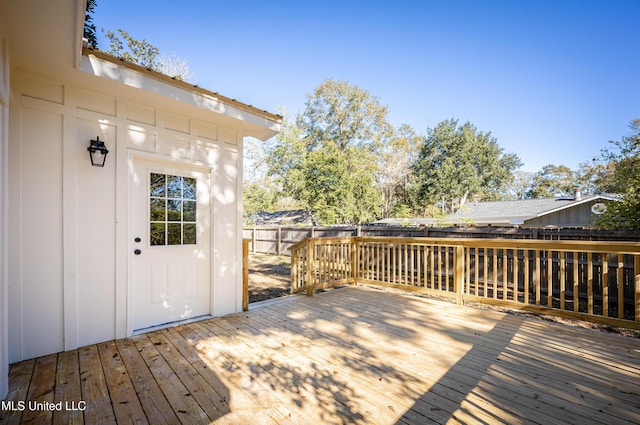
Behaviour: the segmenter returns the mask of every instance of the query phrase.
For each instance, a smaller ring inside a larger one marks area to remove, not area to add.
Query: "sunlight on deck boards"
[[[134,422],[158,424],[256,423],[325,424],[483,423],[536,424],[563,423],[597,424],[640,423],[640,340],[605,333],[361,287],[348,287],[310,297],[298,296],[252,306],[248,312],[186,324],[112,342],[102,343],[11,365],[9,399],[16,409],[1,411],[0,423],[130,423]],[[44,410],[18,409],[19,402],[86,403],[85,410]]]

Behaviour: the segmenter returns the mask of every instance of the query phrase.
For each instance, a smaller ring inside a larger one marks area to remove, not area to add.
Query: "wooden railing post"
[[[291,286],[290,293],[293,294],[298,285],[298,280],[299,276],[298,272],[299,262],[299,249],[291,249],[291,268],[290,272]]]
[[[316,274],[315,267],[315,246],[314,239],[309,239],[307,246],[307,296],[314,296],[315,274]]]
[[[464,277],[464,268],[465,264],[464,255],[464,245],[456,245],[454,248],[454,288],[456,292],[456,301],[458,305],[463,305]]]
[[[354,284],[358,284],[358,260],[359,242],[359,238],[352,238],[351,247],[352,251],[351,254],[351,266],[350,270],[351,276],[354,280]]]
[[[248,285],[249,277],[248,279],[249,261],[249,243],[252,241],[248,239],[243,239],[243,250],[242,248],[243,256],[243,261],[242,276],[243,282],[242,303],[242,307],[243,311],[248,311],[248,299],[249,301],[248,292]]]

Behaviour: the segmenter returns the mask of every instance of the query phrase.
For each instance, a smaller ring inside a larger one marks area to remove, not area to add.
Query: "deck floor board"
[[[528,318],[362,287],[348,287],[308,297],[298,295],[273,302],[255,304],[246,312],[187,324],[13,364],[10,369],[9,394],[3,406],[18,406],[18,402],[39,401],[87,403],[84,411],[2,410],[0,424],[41,423],[260,424],[298,424],[302,423],[347,424],[500,423],[519,424],[578,423],[583,424],[640,423],[640,340]]]

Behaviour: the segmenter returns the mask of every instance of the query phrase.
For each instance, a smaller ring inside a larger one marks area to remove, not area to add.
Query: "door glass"
[[[156,246],[169,245],[187,245],[196,244],[196,217],[197,195],[195,178],[155,173],[151,173],[149,182],[149,231],[150,245]]]

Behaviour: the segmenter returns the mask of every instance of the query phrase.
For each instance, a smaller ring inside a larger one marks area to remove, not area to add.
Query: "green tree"
[[[109,40],[110,47],[107,53],[111,55],[179,80],[194,82],[194,74],[188,62],[184,59],[174,54],[161,54],[158,48],[144,39],[140,40],[134,38],[126,31],[122,29],[118,29],[118,34],[110,30],[105,33],[105,37]]]
[[[575,174],[570,168],[564,165],[559,165],[549,164],[544,166],[541,170],[534,175],[531,187],[527,194],[527,198],[550,198],[564,196],[571,196],[578,184]]]
[[[630,124],[631,132],[630,136],[624,136],[618,141],[609,141],[614,146],[603,151],[603,158],[615,164],[614,177],[617,187],[622,188],[622,202],[612,202],[603,216],[595,223],[600,227],[625,230],[640,230],[640,119],[635,119]]]
[[[145,39],[141,40],[133,38],[129,33],[122,29],[118,29],[119,35],[110,30],[105,33],[106,38],[109,40],[110,44],[109,54],[127,61],[155,71],[160,71],[159,63],[157,58],[159,54],[159,49],[155,46],[149,43]]]
[[[86,3],[85,17],[84,26],[83,37],[88,40],[88,45],[94,48],[98,49],[98,43],[96,33],[96,28],[93,22],[93,14],[97,5],[97,0],[87,0]]]
[[[423,136],[417,135],[411,126],[404,125],[393,132],[381,149],[379,156],[379,172],[377,176],[377,182],[382,198],[382,209],[381,214],[382,218],[393,217],[410,217],[415,207],[415,200],[412,182],[412,173],[411,166],[415,162]]]
[[[455,118],[440,122],[434,129],[429,129],[413,167],[416,181],[417,198],[425,207],[440,202],[443,209],[450,205],[452,211],[463,204],[471,197],[480,200],[490,200],[502,197],[513,178],[512,172],[523,164],[515,154],[505,153],[489,132],[482,132],[469,122],[460,126]]]
[[[611,161],[599,161],[594,159],[593,161],[586,161],[579,164],[578,168],[575,172],[576,185],[582,189],[583,194],[618,193],[622,190],[615,178],[615,162]]]
[[[243,187],[243,214],[246,224],[253,222],[255,215],[261,212],[271,212],[275,211],[277,203],[277,192],[274,188],[267,184],[256,182],[251,182],[245,181]]]
[[[305,111],[299,115],[294,123],[286,119],[282,129],[268,155],[269,175],[276,177],[285,195],[292,196],[305,208],[313,212],[323,224],[361,223],[373,220],[380,215],[381,195],[375,184],[379,166],[378,153],[393,129],[387,121],[387,110],[369,92],[345,82],[328,79],[321,83],[307,99]]]

